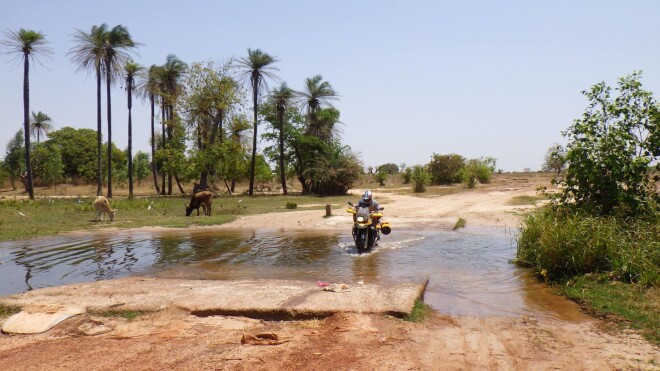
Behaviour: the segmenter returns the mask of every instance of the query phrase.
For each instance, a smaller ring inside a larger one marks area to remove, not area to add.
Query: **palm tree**
[[[103,34],[103,66],[105,70],[107,108],[108,142],[107,150],[108,152],[107,158],[108,164],[108,188],[107,197],[112,198],[112,134],[111,111],[111,86],[113,82],[112,77],[119,77],[121,73],[122,68],[126,63],[129,58],[128,51],[137,45],[132,39],[127,29],[123,25],[118,25]]]
[[[246,80],[249,76],[250,85],[253,95],[254,122],[252,154],[250,172],[250,179],[248,195],[252,196],[253,192],[256,158],[258,114],[258,101],[260,89],[267,89],[266,78],[276,79],[276,77],[270,70],[278,70],[270,65],[278,61],[277,59],[263,52],[259,49],[254,50],[248,49],[248,57],[239,59],[238,63],[243,70],[243,79]]]
[[[151,154],[152,172],[154,181],[154,185],[157,193],[160,193],[160,188],[158,182],[157,167],[155,157],[155,105],[156,99],[159,95],[160,79],[161,74],[158,66],[152,65],[146,74],[142,74],[138,84],[137,92],[141,96],[148,96],[151,110],[150,120],[151,126]]]
[[[278,138],[279,150],[279,159],[280,177],[284,196],[287,195],[285,167],[284,164],[284,148],[285,114],[288,107],[294,97],[294,92],[283,82],[280,87],[272,91],[271,96],[275,103],[277,112],[277,128],[279,132]]]
[[[32,182],[32,171],[30,163],[30,135],[28,135],[30,130],[29,113],[30,112],[29,105],[30,101],[29,96],[29,63],[31,59],[35,61],[39,55],[43,55],[47,56],[51,54],[51,49],[46,46],[47,42],[44,34],[31,30],[20,29],[19,31],[9,31],[5,32],[5,39],[0,42],[6,48],[8,53],[15,54],[17,60],[23,59],[24,69],[23,94],[24,116],[23,124],[25,147],[25,157],[27,173],[27,188],[30,199],[34,199],[34,192]]]
[[[159,75],[162,111],[163,113],[163,148],[165,148],[165,137],[166,133],[165,122],[168,122],[167,127],[167,140],[171,140],[173,136],[174,112],[174,107],[182,91],[182,79],[189,66],[172,54],[167,56],[166,64],[159,68]],[[168,175],[168,194],[172,195],[172,172],[170,171]],[[162,194],[166,193],[163,180]]]
[[[338,95],[329,82],[323,80],[322,75],[316,75],[305,80],[305,84],[304,91],[298,93],[300,99],[303,107],[306,111],[308,131],[318,131],[318,129],[315,130],[314,126],[318,126],[318,122],[319,117],[317,115],[319,109],[323,106],[327,106],[332,107],[331,100],[338,100]]]
[[[46,114],[40,111],[37,113],[32,112],[31,117],[31,123],[30,132],[33,137],[36,133],[37,143],[39,143],[41,134],[46,135],[52,131],[52,119]]]
[[[302,92],[298,92],[303,101],[303,105],[307,108],[307,113],[309,114],[314,112],[323,105],[332,106],[331,100],[336,100],[339,96],[335,90],[331,86],[329,82],[323,80],[322,75],[316,75],[311,78],[307,78],[305,81],[305,90]]]
[[[145,68],[130,60],[125,63],[124,70],[125,74],[128,103],[128,168],[129,190],[129,197],[133,197],[133,172],[132,149],[132,118],[131,114],[132,106],[132,94],[135,87],[135,76],[145,69]]]
[[[101,69],[104,59],[104,39],[108,27],[105,23],[100,26],[92,26],[90,34],[77,29],[73,37],[76,44],[67,54],[71,56],[73,62],[78,65],[78,70],[86,70],[88,73],[93,71],[96,77],[97,97],[97,196],[102,195],[102,127],[101,94],[101,82],[102,78]]]

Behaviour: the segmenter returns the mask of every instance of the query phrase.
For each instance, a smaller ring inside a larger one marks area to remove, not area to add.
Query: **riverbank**
[[[267,321],[253,318],[222,316],[198,316],[178,309],[146,313],[85,314],[71,318],[46,333],[26,336],[0,335],[0,359],[15,369],[77,368],[86,369],[329,369],[482,369],[489,370],[566,369],[579,370],[612,369],[657,369],[660,358],[660,351],[632,331],[608,331],[604,321],[592,319],[571,322],[548,318],[450,316],[432,312],[419,324],[388,316],[376,314],[339,313],[326,318],[297,321]],[[520,216],[533,206],[536,184],[527,179],[514,182],[510,180],[471,191],[439,187],[420,197],[411,194],[404,189],[373,189],[376,197],[385,207],[385,215],[392,223],[394,228],[451,229],[459,218],[465,219],[467,228],[475,226],[493,226],[515,229],[520,221]],[[345,212],[345,200],[338,202],[331,218],[325,218],[324,203],[315,198],[308,211],[302,202],[295,211],[241,216],[234,221],[221,225],[193,228],[281,229],[285,230],[310,229],[345,230],[351,219]],[[256,346],[250,335],[275,334],[276,338],[272,345]],[[95,326],[107,329],[100,333],[87,331]],[[354,195],[347,198],[355,201],[358,196]]]

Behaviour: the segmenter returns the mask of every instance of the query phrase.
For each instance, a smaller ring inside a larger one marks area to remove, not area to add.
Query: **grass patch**
[[[106,317],[119,317],[124,318],[130,320],[132,320],[138,317],[149,313],[150,312],[138,311],[132,311],[126,310],[128,311],[108,311],[100,313],[101,316]]]
[[[462,218],[459,218],[456,222],[453,228],[453,230],[456,230],[461,228],[465,228],[466,224],[466,220]]]
[[[430,306],[424,303],[422,299],[416,299],[412,312],[408,316],[404,317],[404,320],[410,322],[419,323],[425,320],[428,315],[430,311]]]
[[[579,303],[588,311],[595,315],[617,324],[622,328],[631,328],[637,330],[648,340],[660,347],[660,288],[646,287],[641,285],[612,281],[605,275],[584,275],[570,281],[562,288],[562,293],[571,299]]]
[[[547,198],[546,197],[539,195],[519,195],[521,196],[516,196],[510,199],[508,202],[509,205],[536,205],[537,202],[541,200],[545,200]]]
[[[285,208],[288,209],[297,209],[298,205],[296,203],[292,202],[287,202]]]
[[[129,199],[125,197],[116,197],[110,200],[111,207],[118,210],[114,221],[93,222],[96,215],[92,205],[94,197],[40,198],[35,200],[19,199],[0,199],[0,241],[54,235],[61,233],[75,231],[100,231],[110,228],[122,229],[155,226],[177,228],[195,226],[217,225],[233,221],[237,216],[291,211],[282,206],[290,203],[302,207],[309,205],[305,210],[324,210],[327,203],[339,206],[354,198],[354,196],[325,197],[293,195],[286,196],[276,195],[260,195],[256,196],[226,196],[214,197],[212,207],[212,216],[185,216],[185,205],[190,199],[182,196],[150,197],[140,196]]]
[[[21,311],[21,307],[10,306],[0,305],[0,317],[8,317],[20,312]]]
[[[607,273],[610,279],[660,287],[660,216],[651,218],[627,221],[611,217],[597,217],[566,209],[553,210],[549,206],[527,216],[519,236],[516,263],[534,269],[537,273],[546,272],[544,277],[552,281],[561,281],[587,273]]]
[[[660,346],[660,239],[660,216],[647,216],[626,220],[613,217],[593,216],[568,208],[553,209],[546,207],[527,216],[518,238],[518,248],[515,263],[532,269],[549,284],[559,283],[562,287],[561,293],[578,302],[590,312],[625,327],[637,330],[647,339]]]

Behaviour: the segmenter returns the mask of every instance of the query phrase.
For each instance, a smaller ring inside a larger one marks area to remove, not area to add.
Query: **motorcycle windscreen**
[[[369,219],[370,215],[369,208],[367,207],[360,207],[359,209],[358,207],[356,219],[359,222],[367,222]]]

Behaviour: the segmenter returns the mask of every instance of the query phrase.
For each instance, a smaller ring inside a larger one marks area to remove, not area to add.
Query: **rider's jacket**
[[[374,212],[380,208],[380,206],[376,200],[372,199],[370,203],[365,202],[363,199],[360,199],[356,205],[356,209],[362,207],[368,207],[370,212]]]

